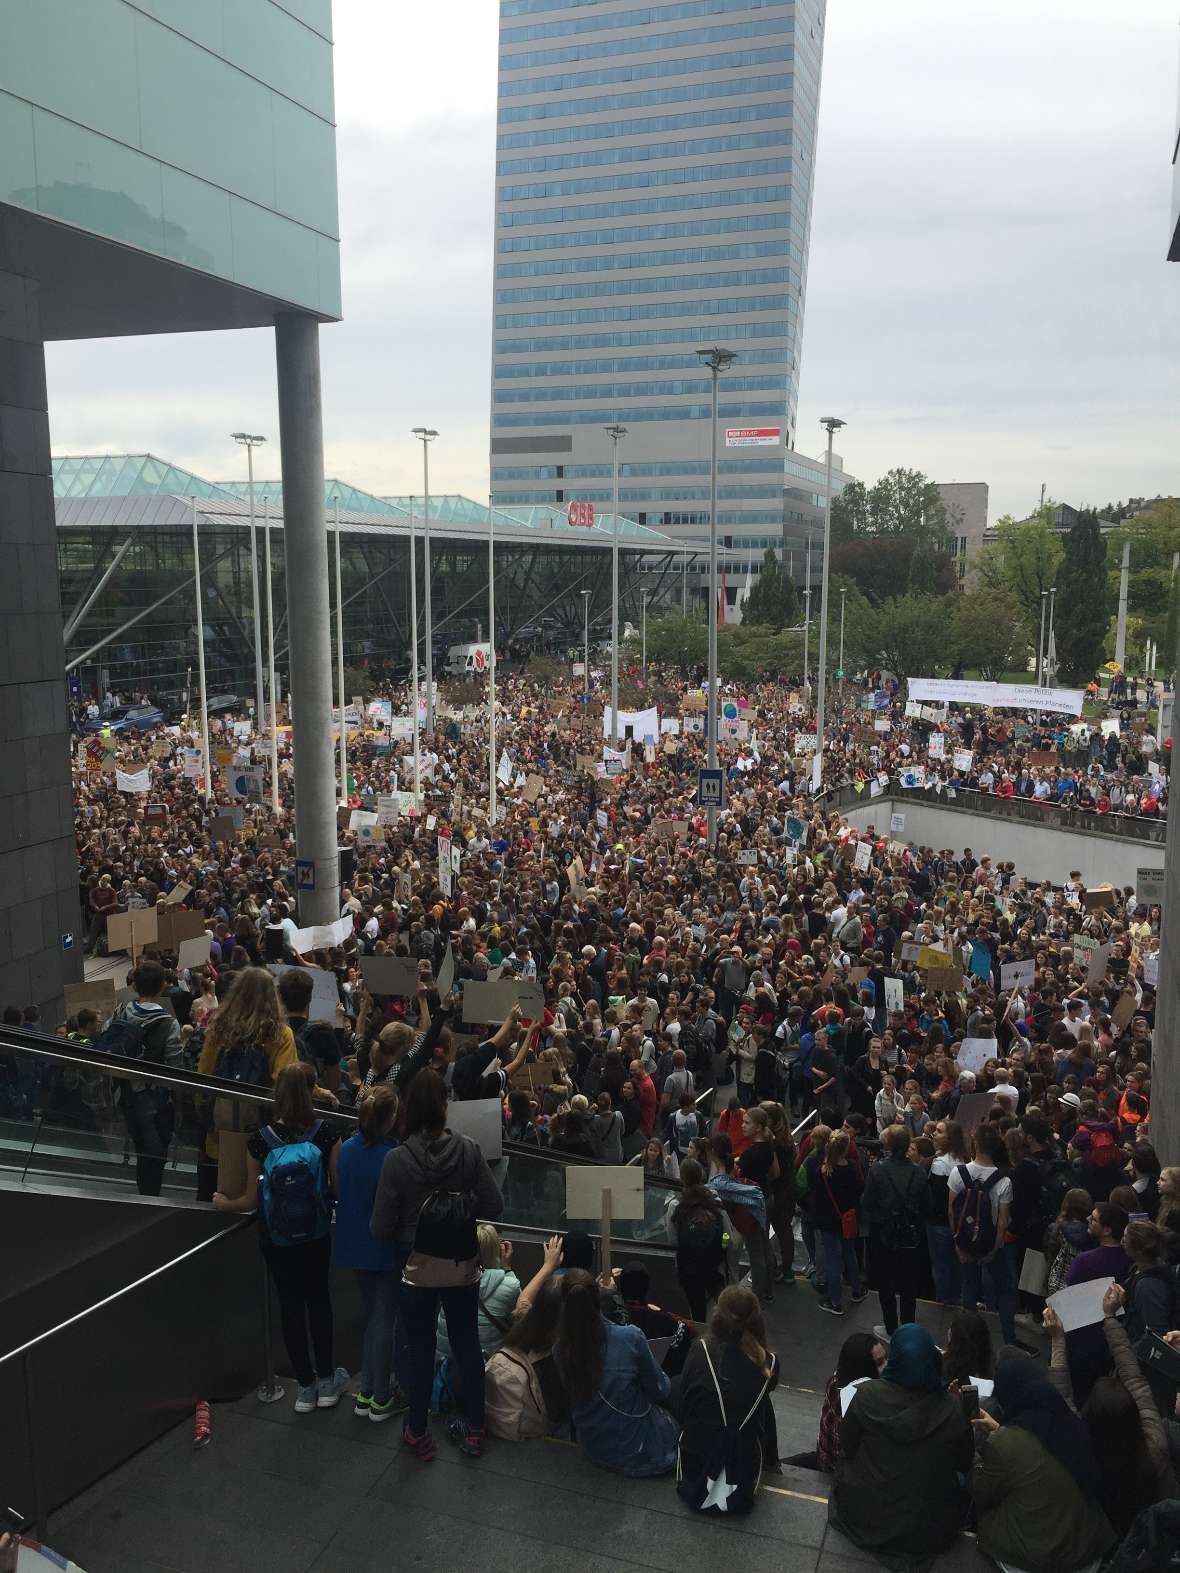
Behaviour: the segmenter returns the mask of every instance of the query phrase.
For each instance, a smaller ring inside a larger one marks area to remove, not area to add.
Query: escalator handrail
[[[195,1071],[164,1066],[158,1062],[124,1057],[89,1048],[75,1040],[15,1027],[0,1027],[0,1048],[27,1053],[49,1063],[93,1071],[119,1079],[135,1079],[164,1089],[208,1096],[228,1097],[260,1107],[273,1104],[273,1089],[252,1086]],[[579,1158],[563,1151],[505,1140],[504,1152],[566,1167],[572,1162],[597,1163],[601,1160]],[[321,1104],[317,1108],[336,1122],[355,1128],[358,1123],[356,1112],[348,1108]],[[645,1181],[657,1188],[680,1189],[679,1181],[648,1174]]]

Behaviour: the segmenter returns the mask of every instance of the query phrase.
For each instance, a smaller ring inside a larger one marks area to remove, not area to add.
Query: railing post
[[[272,1301],[269,1272],[264,1258],[262,1265],[264,1285],[264,1345],[265,1379],[257,1391],[258,1402],[273,1403],[281,1400],[285,1395],[285,1388],[276,1382],[274,1368]]]

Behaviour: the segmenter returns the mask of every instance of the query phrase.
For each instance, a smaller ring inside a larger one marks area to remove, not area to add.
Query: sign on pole
[[[698,773],[698,802],[700,807],[721,809],[724,805],[724,771],[720,769],[701,769]]]

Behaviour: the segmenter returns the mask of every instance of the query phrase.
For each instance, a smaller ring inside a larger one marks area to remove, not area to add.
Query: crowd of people
[[[334,1405],[356,1384],[334,1362],[330,1268],[335,1263],[356,1273],[368,1323],[355,1412],[375,1423],[402,1414],[405,1445],[432,1458],[432,1411],[465,1454],[567,1425],[590,1460],[634,1476],[677,1472],[683,1497],[705,1511],[742,1510],[779,1456],[770,1395],[781,1374],[765,1309],[786,1297],[793,1332],[877,1297],[880,1325],[851,1337],[827,1392],[814,1466],[833,1474],[832,1520],[860,1546],[917,1565],[970,1523],[1002,1565],[1070,1573],[1108,1553],[1142,1507],[1176,1496],[1165,1413],[1176,1393],[1158,1373],[1145,1386],[1131,1349],[1180,1325],[1173,1266],[1180,1258],[1180,1171],[1162,1168],[1151,1145],[1151,1081],[1160,913],[1124,889],[1087,892],[1076,872],[1038,882],[989,857],[898,842],[884,826],[857,831],[810,784],[812,718],[799,691],[767,682],[732,695],[737,722],[723,748],[728,798],[713,847],[694,791],[703,753],[699,696],[672,674],[654,674],[638,698],[661,708],[661,730],[605,760],[601,718],[571,684],[533,683],[525,670],[500,681],[501,780],[497,820],[489,822],[487,740],[480,704],[442,694],[435,737],[422,740],[416,813],[411,745],[374,718],[349,739],[348,874],[339,944],[319,945],[296,921],[290,753],[281,749],[279,817],[262,801],[233,801],[221,764],[204,801],[197,740],[180,728],[80,741],[76,778],[81,901],[97,949],[111,914],[164,901],[200,915],[211,941],[208,965],[185,970],[165,947],[134,969],[135,1000],[120,1009],[147,1058],[274,1087],[273,1115],[249,1133],[243,1193],[215,1191],[222,1122],[204,1109],[197,1193],[227,1211],[257,1210],[301,1412]],[[834,714],[823,784],[873,787],[922,765],[927,783],[1160,817],[1166,811],[1169,753],[1131,710],[1070,727],[1044,715],[921,710],[898,690],[848,687]],[[508,1149],[638,1165],[668,1185],[663,1231],[675,1249],[682,1304],[653,1307],[639,1268],[598,1280],[587,1236],[555,1238],[524,1285],[494,1221],[513,1216],[513,1178],[447,1125],[453,1100],[501,1098]],[[174,1122],[174,1100],[146,1085],[123,1096],[141,1191],[158,1193]],[[540,986],[544,1010],[474,1027],[461,1016],[464,985],[492,978]],[[1044,1303],[1053,1290],[1108,1277],[1123,1287],[1102,1320],[1059,1337]],[[367,956],[404,957],[417,964],[417,992],[385,997],[365,986]],[[247,723],[226,721],[213,746],[238,771],[268,757]],[[960,1309],[943,1352],[916,1321],[923,1298]],[[62,1028],[102,1047],[113,1027],[89,1011]],[[332,977],[333,1013],[311,1007],[316,971]],[[1003,1346],[993,1357],[979,1306],[997,1312]],[[457,851],[443,888],[437,847],[441,833]],[[147,790],[120,791],[119,781],[147,770]],[[1108,1446],[1113,1435],[1139,1438],[1137,1453]],[[959,1389],[987,1399],[974,1421]],[[974,1366],[951,1364],[974,1336]]]

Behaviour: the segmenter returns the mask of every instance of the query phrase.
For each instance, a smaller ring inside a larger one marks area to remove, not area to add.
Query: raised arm
[[[1115,1283],[1105,1293],[1103,1303],[1104,1319],[1103,1328],[1107,1344],[1113,1359],[1118,1377],[1134,1401],[1138,1410],[1146,1444],[1157,1465],[1171,1467],[1167,1433],[1148,1383],[1124,1327],[1116,1318],[1116,1314],[1125,1302],[1125,1290]]]

